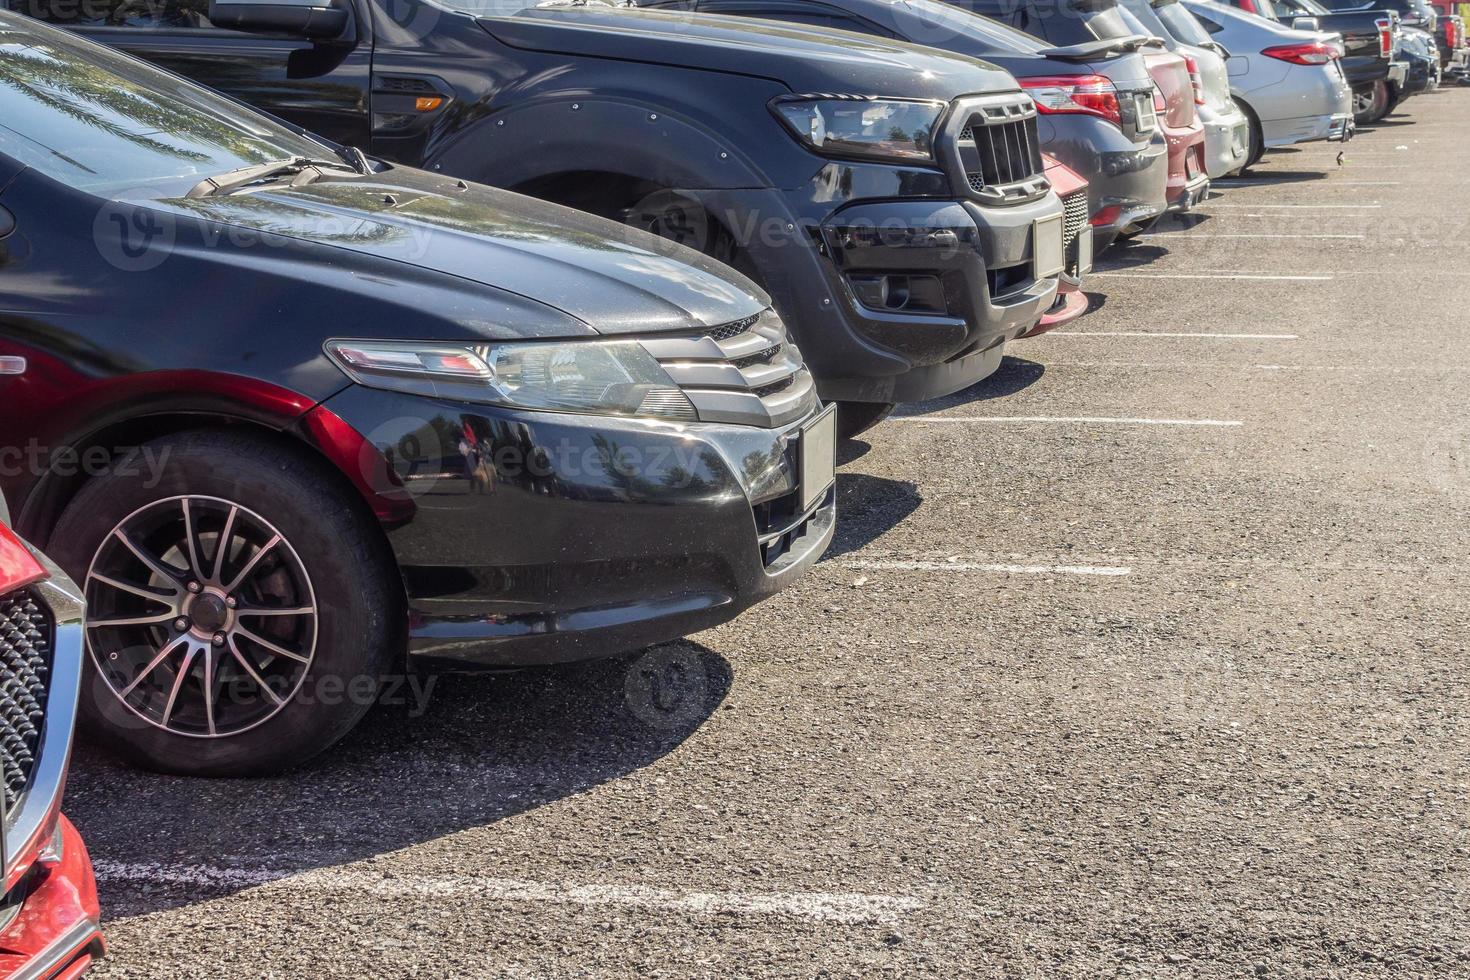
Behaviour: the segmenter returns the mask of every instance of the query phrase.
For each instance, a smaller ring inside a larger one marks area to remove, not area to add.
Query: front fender
[[[765,80],[729,79],[729,85],[752,90],[726,98],[722,109],[704,103],[712,97],[700,89],[713,87],[707,76],[691,80],[699,83],[683,98],[673,95],[643,96],[635,92],[603,92],[584,84],[570,84],[576,73],[569,73],[555,91],[535,93],[521,101],[502,100],[505,104],[430,152],[427,164],[431,170],[503,187],[516,187],[536,179],[563,173],[594,170],[650,181],[673,189],[724,189],[793,186],[810,177],[813,161],[784,133],[766,107],[767,100],[785,90]]]

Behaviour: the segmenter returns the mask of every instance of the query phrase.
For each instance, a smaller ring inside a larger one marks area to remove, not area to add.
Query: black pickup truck
[[[1365,125],[1377,122],[1403,98],[1409,66],[1397,57],[1396,38],[1400,15],[1384,9],[1342,11],[1331,9],[1316,0],[1225,0],[1233,5],[1288,26],[1337,34],[1342,38],[1344,54],[1339,63],[1353,91],[1354,123]]]
[[[1029,331],[1053,302],[1063,267],[1063,208],[1044,176],[1034,105],[1007,72],[964,57],[894,41],[808,27],[635,9],[584,0],[113,0],[20,0],[27,12],[132,53],[334,140],[388,160],[519,191],[654,231],[719,258],[763,286],[798,341],[825,400],[840,402],[840,428],[849,435],[881,419],[894,403],[942,396],[982,380],[999,366],[1003,343]]]

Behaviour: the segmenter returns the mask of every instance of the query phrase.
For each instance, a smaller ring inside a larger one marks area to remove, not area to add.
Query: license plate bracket
[[[1036,279],[1041,279],[1055,277],[1065,271],[1065,250],[1063,246],[1063,216],[1057,216],[1035,220],[1033,227],[1033,253],[1035,268],[1034,275]]]
[[[801,510],[805,512],[817,504],[835,481],[836,421],[836,405],[830,405],[822,413],[802,427],[800,431],[798,451]]]

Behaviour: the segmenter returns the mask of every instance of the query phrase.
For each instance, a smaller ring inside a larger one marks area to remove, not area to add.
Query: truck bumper
[[[1055,300],[1057,277],[1036,275],[1034,237],[1038,223],[1061,218],[1063,209],[1055,195],[1007,207],[988,207],[968,200],[928,199],[852,202],[811,223],[780,217],[789,213],[775,191],[726,191],[713,196],[708,207],[740,227],[791,227],[779,248],[768,242],[747,251],[778,310],[800,345],[824,401],[905,402],[941,397],[982,381],[999,366],[1003,344],[1031,329]]]
[[[370,440],[414,499],[412,514],[385,532],[403,579],[409,613],[410,655],[462,665],[509,667],[598,658],[674,639],[724,622],[799,578],[826,550],[835,526],[835,487],[829,487],[807,508],[801,507],[800,439],[815,415],[779,429],[712,423],[684,423],[522,411],[419,397],[354,386],[328,400],[325,407]],[[457,446],[463,432],[475,433],[477,451],[472,458]]]

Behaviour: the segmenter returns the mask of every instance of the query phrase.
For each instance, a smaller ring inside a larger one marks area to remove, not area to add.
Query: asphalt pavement
[[[1276,153],[1186,217],[1105,256],[1089,285],[1094,312],[1050,336],[1011,345],[1002,371],[978,388],[900,414],[842,450],[837,542],[806,580],[729,624],[677,644],[610,661],[509,675],[437,677],[425,707],[379,707],[357,734],[305,770],[267,780],[189,781],[132,772],[80,747],[66,803],[96,862],[111,953],[97,977],[1273,977],[1470,975],[1470,623],[1470,278],[1469,89],[1425,95],[1354,141]]]

